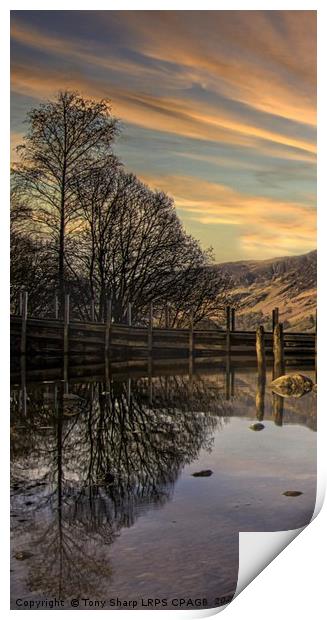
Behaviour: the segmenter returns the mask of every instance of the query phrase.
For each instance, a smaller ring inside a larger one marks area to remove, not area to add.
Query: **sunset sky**
[[[262,258],[303,253],[315,248],[316,162],[316,13],[312,11],[119,11],[13,11],[11,15],[12,147],[21,142],[25,130],[24,119],[28,110],[61,89],[76,89],[86,96],[111,99],[114,115],[121,119],[121,134],[114,149],[127,167],[153,188],[164,190],[175,199],[177,210],[187,230],[205,246],[213,245],[217,262],[253,258]]]

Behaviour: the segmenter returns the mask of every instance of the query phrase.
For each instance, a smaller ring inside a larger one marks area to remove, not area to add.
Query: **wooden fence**
[[[49,319],[28,317],[28,297],[25,291],[21,300],[21,316],[11,315],[11,350],[14,355],[81,356],[98,356],[106,353],[114,357],[144,358],[149,356],[158,357],[189,357],[232,356],[243,357],[257,355],[259,365],[265,365],[267,361],[274,359],[274,363],[283,366],[285,359],[292,357],[300,360],[305,358],[314,359],[316,351],[316,337],[314,333],[303,333],[285,332],[279,320],[279,313],[276,307],[272,314],[272,331],[265,332],[262,326],[256,331],[235,331],[235,309],[228,306],[226,310],[226,320],[225,329],[196,329],[191,321],[190,328],[181,329],[155,326],[153,322],[153,308],[150,304],[148,326],[141,327],[132,325],[132,309],[129,303],[127,315],[127,324],[123,325],[112,322],[110,303],[107,310],[107,319],[105,323],[70,320],[69,303],[69,295],[65,298],[64,321],[57,318]]]

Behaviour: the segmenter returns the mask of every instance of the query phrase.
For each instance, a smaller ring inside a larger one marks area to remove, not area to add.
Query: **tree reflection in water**
[[[210,380],[189,381],[187,377],[156,378],[149,406],[149,380],[81,384],[69,387],[75,395],[65,394],[63,384],[38,388],[29,392],[27,411],[21,405],[18,393],[14,392],[12,400],[12,450],[13,512],[27,519],[15,519],[15,541],[25,541],[27,534],[32,554],[28,563],[29,568],[27,585],[29,592],[62,598],[91,594],[93,598],[100,594],[104,583],[108,584],[111,575],[109,546],[119,534],[121,528],[131,526],[147,506],[159,507],[171,498],[175,481],[184,465],[196,459],[201,447],[210,450],[214,430],[228,420],[228,410]],[[26,500],[26,495],[31,489],[33,501]]]

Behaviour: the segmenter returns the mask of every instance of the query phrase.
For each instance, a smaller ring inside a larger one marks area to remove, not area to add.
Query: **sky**
[[[178,214],[187,230],[206,248],[212,245],[217,262],[300,254],[315,249],[316,243],[316,11],[103,11],[11,11],[11,118],[12,152],[22,140],[27,128],[24,122],[28,110],[44,100],[53,98],[59,90],[74,89],[89,97],[110,99],[113,113],[120,121],[121,131],[114,150],[126,167],[152,188],[162,190],[174,198]]]

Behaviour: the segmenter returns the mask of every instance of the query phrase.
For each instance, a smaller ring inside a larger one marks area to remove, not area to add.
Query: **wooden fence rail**
[[[20,296],[19,315],[11,315],[11,349],[13,354],[52,355],[93,355],[106,353],[112,355],[133,357],[178,355],[182,357],[209,356],[213,355],[245,357],[251,355],[256,355],[259,366],[264,366],[267,360],[273,359],[276,373],[280,373],[286,357],[315,359],[316,349],[316,333],[307,333],[285,332],[279,320],[279,310],[275,307],[272,313],[272,331],[265,332],[261,325],[256,331],[235,331],[236,319],[235,309],[227,305],[226,314],[225,329],[198,329],[194,323],[191,315],[189,328],[169,328],[169,315],[167,307],[164,318],[165,327],[155,326],[152,302],[149,307],[148,326],[133,325],[133,312],[132,303],[127,303],[126,324],[112,323],[112,301],[108,298],[106,309],[106,322],[95,322],[95,305],[92,299],[91,321],[71,320],[69,295],[65,295],[63,320],[59,320],[58,297],[55,298],[55,315],[53,319],[28,317],[28,294],[24,290]]]
[[[150,323],[149,328],[110,324],[97,324],[77,322],[69,322],[66,315],[65,322],[53,320],[24,318],[11,317],[11,336],[12,352],[18,354],[85,354],[105,351],[114,353],[120,350],[126,354],[143,355],[155,354],[161,352],[180,351],[182,355],[199,355],[219,353],[223,355],[229,354],[241,356],[256,352],[256,332],[226,332],[215,330],[177,329],[169,329],[153,327]],[[315,334],[283,333],[283,355],[315,356]],[[272,356],[274,339],[272,332],[265,332],[262,337],[266,357]]]

